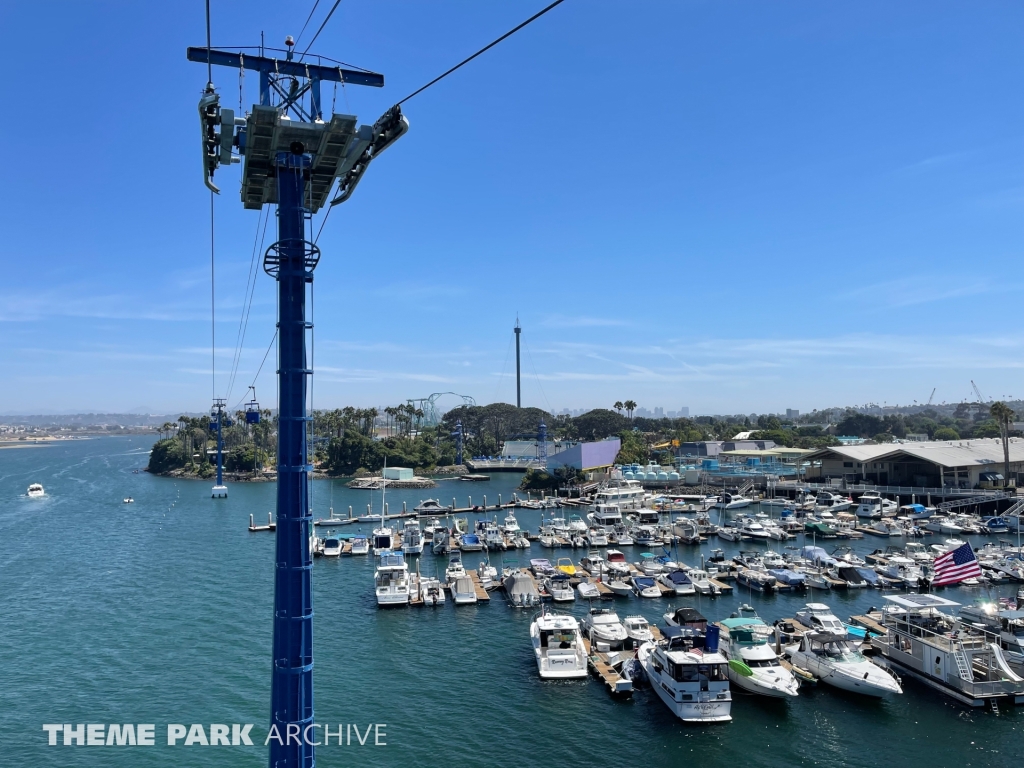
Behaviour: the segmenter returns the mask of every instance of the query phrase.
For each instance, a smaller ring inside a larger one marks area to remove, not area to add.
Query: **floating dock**
[[[611,663],[611,654],[598,652],[593,652],[590,639],[584,638],[583,642],[588,656],[588,668],[596,676],[601,679],[612,695],[624,697],[630,696],[633,691],[632,681],[623,678]]]
[[[490,602],[490,595],[483,586],[477,570],[466,570],[467,575],[472,580],[478,603],[479,602]]]
[[[248,529],[251,532],[274,531],[276,530],[276,523],[273,523],[272,512],[268,512],[268,524],[258,526],[254,524],[254,517],[251,513]]]

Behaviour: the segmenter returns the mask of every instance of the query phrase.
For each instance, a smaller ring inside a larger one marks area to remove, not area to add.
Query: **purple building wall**
[[[609,466],[613,463],[621,447],[621,441],[617,438],[595,442],[582,443],[559,453],[548,457],[547,468],[551,470],[567,465],[581,470]]]

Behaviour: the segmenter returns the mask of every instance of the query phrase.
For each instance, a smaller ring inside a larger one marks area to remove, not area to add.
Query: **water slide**
[[[997,643],[990,643],[989,645],[993,653],[996,665],[1004,674],[1009,681],[1016,682],[1024,682],[1024,679],[1017,675],[1010,667],[1000,647]]]

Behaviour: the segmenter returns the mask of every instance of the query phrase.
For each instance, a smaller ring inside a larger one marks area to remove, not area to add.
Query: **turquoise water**
[[[209,499],[210,482],[158,478],[131,471],[145,465],[150,441],[137,437],[75,441],[48,447],[0,450],[0,642],[5,662],[0,668],[0,765],[75,766],[264,766],[269,702],[273,534],[247,532],[250,512],[262,523],[275,502],[272,484],[233,484],[228,500]],[[966,709],[909,680],[904,695],[887,702],[868,701],[821,686],[788,703],[735,695],[732,724],[706,728],[682,726],[651,692],[639,692],[629,701],[613,701],[596,679],[552,684],[538,680],[528,637],[529,614],[511,610],[498,598],[479,606],[377,610],[373,595],[371,558],[318,559],[314,568],[316,720],[335,725],[386,723],[384,746],[333,745],[316,750],[319,766],[741,765],[914,766],[1019,766],[1024,756],[1024,711],[1005,706],[1000,715]],[[48,747],[43,723],[156,723],[155,747]],[[253,723],[253,747],[165,746],[166,724]],[[442,482],[437,490],[388,492],[390,509],[428,497],[508,499],[518,477],[495,475],[491,483]],[[742,602],[751,602],[766,621],[789,615],[808,597],[734,595],[698,605],[711,620],[723,619]],[[878,591],[854,590],[826,598],[841,619],[882,602]],[[653,620],[686,600],[616,600],[618,613],[640,613]],[[341,514],[363,511],[372,495],[334,483],[333,506]],[[1014,586],[988,590],[947,590],[942,594],[963,601],[1015,592]],[[315,482],[314,513],[325,516],[331,499],[330,481]],[[44,483],[46,499],[28,499],[24,494],[29,482]],[[520,523],[535,529],[541,513],[519,510]],[[443,562],[427,554],[420,568],[429,574]],[[679,558],[695,564],[699,548],[680,548]],[[853,543],[861,553],[880,545],[877,539]],[[467,567],[475,567],[481,556],[467,552]],[[535,544],[532,557],[555,555]]]

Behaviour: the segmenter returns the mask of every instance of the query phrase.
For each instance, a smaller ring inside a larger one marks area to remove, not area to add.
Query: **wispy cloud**
[[[612,327],[629,325],[624,320],[607,317],[585,316],[572,316],[557,314],[551,314],[542,319],[539,324],[544,327],[578,328],[595,327]]]
[[[1016,282],[999,281],[984,277],[961,277],[952,282],[948,277],[934,278],[919,276],[858,286],[840,295],[842,298],[855,299],[862,302],[896,308],[908,307],[966,297],[1009,292],[1021,290],[1024,286]]]

